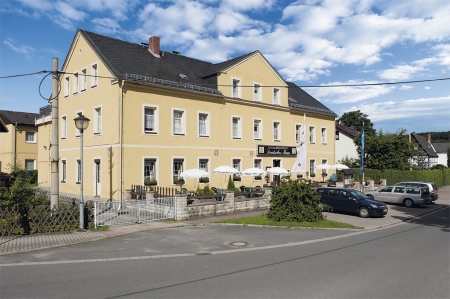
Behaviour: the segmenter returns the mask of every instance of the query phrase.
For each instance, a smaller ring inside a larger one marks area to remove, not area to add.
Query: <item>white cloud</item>
[[[413,89],[413,86],[409,85],[403,85],[398,89],[403,91],[405,90],[408,90]]]
[[[254,10],[260,10],[270,8],[274,5],[275,1],[276,0],[225,0],[221,1],[220,7],[224,9],[230,9],[239,11]]]
[[[25,45],[21,44],[21,45],[16,44],[13,40],[9,39],[7,39],[3,41],[3,44],[7,46],[10,49],[15,52],[23,55],[27,57],[31,56],[35,51],[36,50],[32,47]]]
[[[102,34],[106,34],[113,35],[119,33],[121,29],[120,25],[113,19],[109,18],[97,18],[92,20],[92,24],[93,22],[95,26],[95,32],[101,33]]]
[[[379,73],[379,77],[383,79],[396,81],[408,79],[412,77],[417,73],[422,71],[423,69],[422,68],[408,65],[398,65],[400,66],[382,71]]]

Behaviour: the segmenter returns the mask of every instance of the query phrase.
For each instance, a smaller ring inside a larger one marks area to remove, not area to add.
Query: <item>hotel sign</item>
[[[274,146],[262,145],[258,145],[258,149],[257,152],[258,156],[285,156],[287,157],[296,156],[297,152],[295,146]]]

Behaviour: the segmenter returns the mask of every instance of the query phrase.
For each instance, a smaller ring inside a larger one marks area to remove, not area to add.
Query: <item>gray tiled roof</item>
[[[447,153],[448,149],[450,146],[450,142],[446,142],[448,143],[432,143],[433,146],[437,154],[438,153]]]
[[[348,127],[341,123],[336,122],[336,130],[337,130],[342,133],[343,133],[353,139],[354,138],[357,136],[358,132],[358,131],[355,130],[353,126],[352,127]]]
[[[323,114],[327,114],[332,115],[336,117],[337,115],[327,107],[321,103],[294,83],[290,82],[287,82],[289,86],[288,94],[289,100],[289,105],[293,108],[303,109]]]
[[[39,114],[35,113],[25,112],[21,112],[4,110],[0,110],[0,118],[5,125],[14,124],[12,123],[17,123],[21,125],[30,125],[34,126],[35,124],[35,119],[39,117]]]
[[[429,143],[427,138],[418,134],[414,132],[410,134],[412,135],[412,137],[419,143],[421,147],[426,153],[429,157],[438,157],[438,156],[432,145]]]

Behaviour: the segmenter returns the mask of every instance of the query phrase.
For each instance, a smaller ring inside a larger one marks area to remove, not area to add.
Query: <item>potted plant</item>
[[[207,177],[200,177],[199,180],[200,183],[209,183],[209,178]]]
[[[311,173],[310,176],[312,178],[316,177],[315,176],[315,173]]]
[[[256,175],[254,178],[254,180],[262,180],[262,176],[260,175]]]
[[[241,181],[241,177],[238,175],[233,175],[233,181]]]
[[[148,178],[144,180],[144,185],[149,186],[153,186],[157,185],[157,181],[156,179],[152,179]]]

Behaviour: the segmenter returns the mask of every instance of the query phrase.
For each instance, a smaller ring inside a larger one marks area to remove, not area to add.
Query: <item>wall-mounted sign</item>
[[[258,145],[258,151],[257,149],[258,156],[296,156],[297,152],[296,151],[296,147],[294,146],[278,146],[262,145]]]

